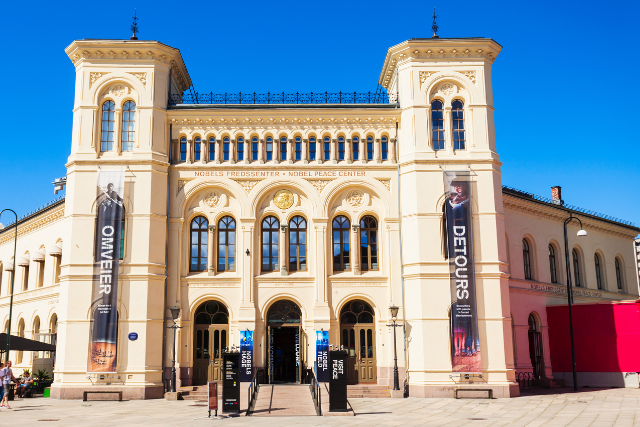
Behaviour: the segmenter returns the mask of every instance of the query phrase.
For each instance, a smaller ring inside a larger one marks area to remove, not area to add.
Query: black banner
[[[240,380],[239,376],[240,370],[240,353],[223,353],[223,388],[222,392],[223,396],[223,404],[222,408],[223,412],[240,412]]]
[[[476,299],[476,290],[473,248],[472,213],[472,196],[469,172],[444,172],[444,179],[447,198],[445,202],[445,213],[448,255],[450,266],[450,278],[452,298],[453,303],[451,307],[452,363],[454,372],[481,372],[480,344],[478,330],[478,317]]]
[[[347,411],[347,351],[329,351],[329,358],[331,374],[329,381],[329,408],[330,412],[339,411],[337,412]]]
[[[253,331],[246,330],[244,331],[240,331],[240,347],[241,359],[240,382],[249,382],[253,380]]]
[[[94,250],[94,272],[92,298],[94,308],[91,332],[91,343],[88,362],[88,372],[107,373],[115,373],[117,361],[117,340],[118,318],[117,308],[118,298],[118,274],[121,246],[122,221],[124,214],[122,199],[124,192],[124,170],[98,170],[96,209],[97,214]]]

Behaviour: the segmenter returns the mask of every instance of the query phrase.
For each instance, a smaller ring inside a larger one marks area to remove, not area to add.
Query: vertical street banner
[[[241,358],[240,381],[243,382],[248,382],[252,381],[253,377],[253,331],[247,330],[243,331],[240,331],[240,348]]]
[[[328,360],[329,342],[329,332],[324,330],[320,331],[316,331],[316,355],[317,367],[316,378],[318,382],[328,382],[330,377],[329,364]]]
[[[478,317],[476,299],[476,289],[473,244],[472,217],[472,196],[469,172],[464,172],[444,172],[444,179],[446,199],[444,208],[446,228],[447,251],[450,267],[450,281],[452,298],[451,315],[452,363],[454,372],[466,372],[481,373],[480,345],[478,330]]]
[[[125,169],[111,170],[103,170],[99,169],[97,177],[96,222],[94,249],[94,268],[92,298],[93,317],[92,317],[89,355],[87,372],[106,373],[116,373],[117,339],[118,315],[117,311],[118,293],[118,275],[121,246],[122,221],[124,217],[123,198]]]

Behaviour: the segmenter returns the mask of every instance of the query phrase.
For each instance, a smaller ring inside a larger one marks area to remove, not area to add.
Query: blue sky
[[[332,91],[375,91],[386,48],[410,38],[431,36],[431,15],[436,4],[441,37],[492,37],[504,47],[493,67],[493,80],[497,143],[503,166],[503,184],[550,198],[552,185],[562,185],[565,202],[640,224],[637,161],[640,152],[635,103],[640,94],[635,80],[640,64],[636,40],[640,2],[631,0],[612,3],[589,1],[426,2],[422,1],[377,1],[271,2],[225,2],[179,3],[163,1],[116,2],[8,2],[3,8],[5,18],[1,29],[5,62],[0,72],[4,86],[0,110],[4,123],[0,169],[0,208],[13,207],[21,216],[54,198],[51,180],[64,175],[70,145],[75,72],[63,49],[75,38],[127,38],[134,6],[138,11],[141,39],[155,39],[180,49],[196,89],[201,92]]]

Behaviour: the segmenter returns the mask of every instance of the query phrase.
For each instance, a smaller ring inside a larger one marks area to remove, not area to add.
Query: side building
[[[496,397],[518,396],[517,372],[528,372],[549,380],[556,375],[550,362],[545,306],[563,304],[563,221],[570,213],[580,218],[589,235],[578,242],[573,222],[568,247],[578,255],[579,302],[638,299],[634,238],[640,230],[630,224],[581,211],[503,187],[494,132],[491,68],[502,47],[490,38],[466,39],[411,39],[388,49],[379,81],[383,93],[200,95],[190,92],[191,80],[178,50],[155,41],[77,40],[65,49],[76,70],[71,151],[67,164],[67,197],[18,222],[18,261],[12,260],[14,225],[0,231],[0,319],[8,330],[10,277],[16,273],[11,331],[17,335],[50,340],[58,345],[55,355],[11,355],[18,369],[31,367],[36,359],[51,359],[55,375],[52,397],[79,398],[88,387],[123,390],[127,398],[160,398],[167,389],[175,350],[178,386],[196,385],[221,379],[222,352],[239,345],[247,331],[253,334],[253,365],[268,382],[303,382],[316,361],[316,337],[327,331],[330,345],[348,350],[348,378],[351,383],[393,385],[394,358],[390,306],[399,306],[397,345],[400,379],[412,397],[452,396],[456,387],[491,388]],[[87,374],[93,317],[98,305],[92,295],[95,256],[97,172],[116,169],[124,175],[122,235],[120,246],[116,373]],[[452,349],[450,266],[443,212],[451,195],[442,171],[470,178],[478,341],[470,345],[482,355],[472,376],[455,369],[462,357]]]

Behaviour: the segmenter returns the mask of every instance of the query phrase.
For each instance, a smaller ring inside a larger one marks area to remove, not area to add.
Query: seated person
[[[23,377],[22,381],[18,384],[16,384],[16,393],[18,397],[23,397],[26,392],[31,389],[32,386],[34,381],[33,377],[30,375],[29,371],[25,371],[24,377]]]

